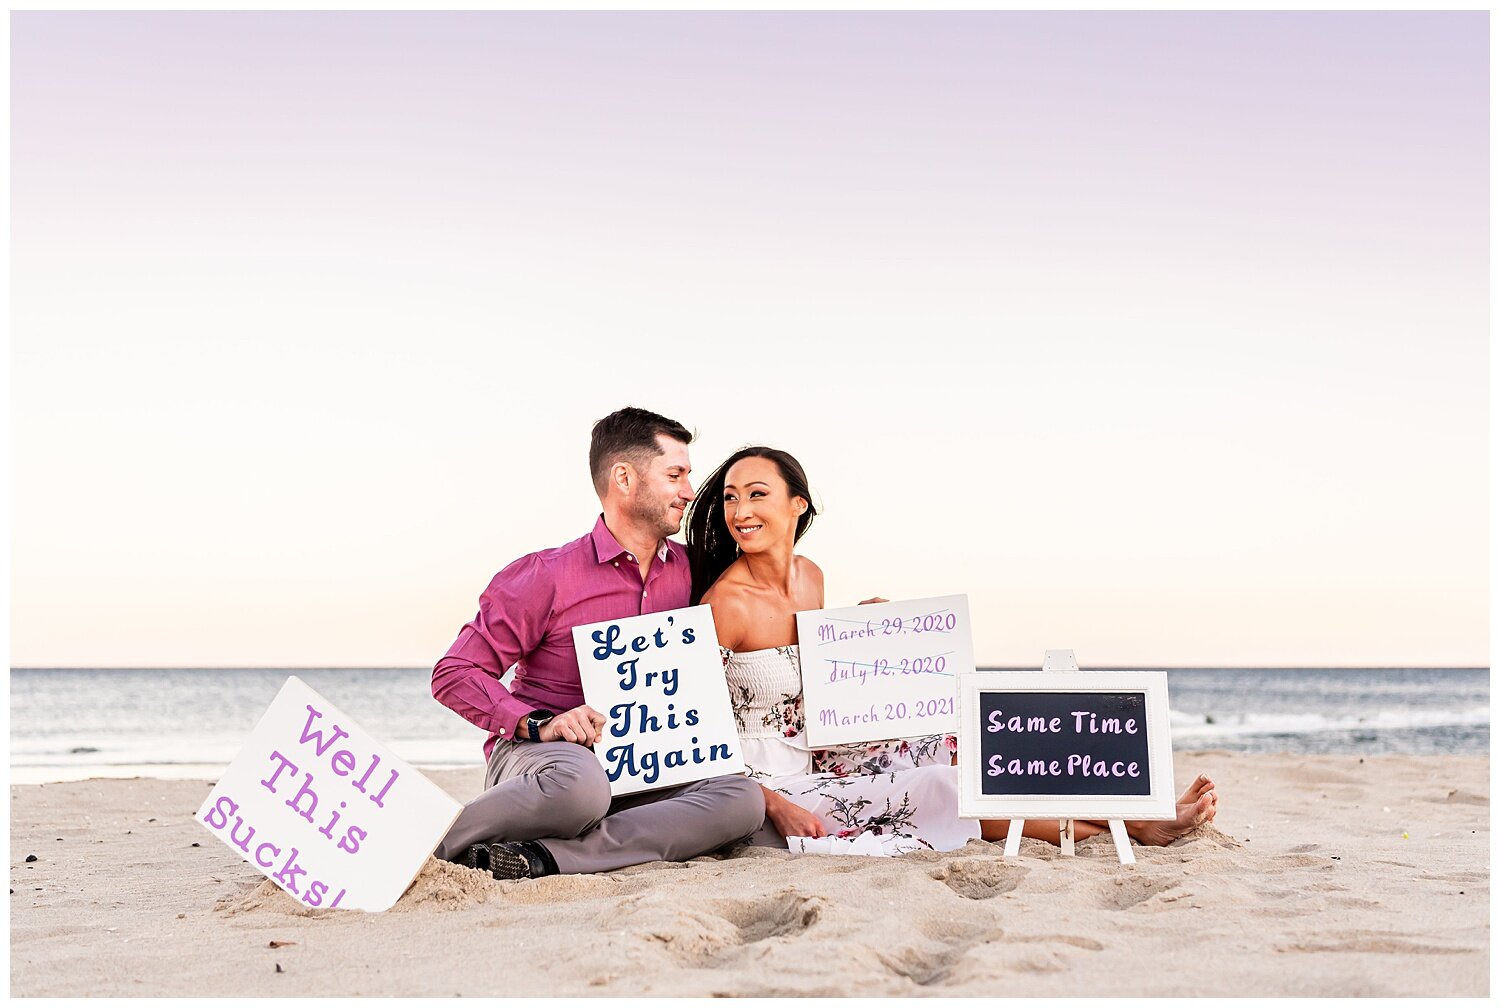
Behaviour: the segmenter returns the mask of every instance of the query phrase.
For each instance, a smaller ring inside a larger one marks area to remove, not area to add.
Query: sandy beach
[[[1122,868],[1106,838],[1086,840],[1074,859],[1028,839],[1018,860],[1002,860],[1000,846],[974,841],[960,851],[897,858],[805,857],[758,849],[681,864],[654,863],[604,875],[496,883],[480,873],[431,860],[396,907],[384,914],[310,910],[280,892],[192,819],[210,783],[142,778],[12,787],[11,994],[18,996],[430,995],[443,996],[871,996],[1126,995],[1485,996],[1489,988],[1488,759],[1481,757],[1248,756],[1214,751],[1175,755],[1179,782],[1205,770],[1220,784],[1220,811],[1215,825],[1169,848],[1136,848],[1137,865]],[[479,768],[432,775],[457,798],[468,799],[481,784]]]

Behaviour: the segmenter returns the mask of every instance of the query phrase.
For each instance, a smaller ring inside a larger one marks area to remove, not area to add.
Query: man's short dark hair
[[[650,411],[634,407],[625,407],[597,421],[593,428],[589,456],[590,469],[597,492],[602,498],[606,491],[609,470],[615,462],[623,460],[642,471],[652,459],[664,453],[657,442],[658,435],[665,435],[684,444],[692,443],[693,435],[680,423]]]

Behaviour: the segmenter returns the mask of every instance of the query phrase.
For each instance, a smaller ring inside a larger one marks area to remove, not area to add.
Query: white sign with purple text
[[[957,732],[956,675],[974,671],[971,633],[966,595],[952,596],[800,612],[797,619],[803,683],[807,742],[814,748],[844,744],[952,733]]]
[[[381,911],[393,906],[461,811],[462,805],[403,761],[296,677],[290,677],[196,815],[199,822],[285,891],[309,907]]]
[[[594,747],[615,796],[658,789],[724,775],[739,774],[745,771],[710,606],[701,605],[574,627],[573,631],[583,692],[588,704],[607,718],[606,727]]]

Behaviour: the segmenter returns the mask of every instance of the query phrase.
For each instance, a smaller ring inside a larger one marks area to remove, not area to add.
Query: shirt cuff
[[[515,729],[521,718],[537,708],[515,697],[507,691],[504,696],[495,698],[494,709],[499,723],[496,727],[496,732],[501,738],[516,741]],[[520,740],[525,741],[524,733]]]

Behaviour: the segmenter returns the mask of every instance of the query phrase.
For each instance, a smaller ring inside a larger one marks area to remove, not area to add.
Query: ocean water
[[[484,733],[430,698],[430,670],[402,668],[318,669],[15,669],[10,672],[12,782],[35,783],[103,776],[140,776],[213,779],[230,762],[286,678],[294,673],[410,763],[431,769],[481,764]],[[1174,748],[1254,752],[1488,755],[1489,743],[1489,669],[1204,668],[1167,670]]]

